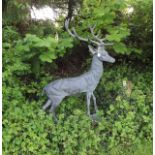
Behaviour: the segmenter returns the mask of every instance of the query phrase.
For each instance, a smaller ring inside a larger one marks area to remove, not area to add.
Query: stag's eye
[[[99,57],[102,55],[99,53],[96,55]]]

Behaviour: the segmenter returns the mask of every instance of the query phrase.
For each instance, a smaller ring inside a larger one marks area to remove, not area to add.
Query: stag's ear
[[[90,45],[88,45],[89,50],[93,55],[98,52],[95,50],[97,49],[92,48],[94,47]]]

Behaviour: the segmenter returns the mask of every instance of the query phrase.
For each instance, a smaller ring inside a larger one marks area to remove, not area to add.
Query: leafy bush
[[[138,152],[143,152],[143,147],[146,143],[149,144],[145,151],[146,153],[151,155],[152,135],[152,89],[151,85],[152,79],[152,75],[149,71],[143,72],[136,70],[137,72],[133,69],[127,66],[117,67],[112,70],[106,71],[96,91],[97,101],[99,105],[99,114],[100,122],[93,122],[86,114],[86,104],[82,96],[78,97],[70,97],[62,102],[58,110],[58,115],[59,121],[57,125],[55,125],[52,119],[52,115],[42,111],[41,107],[44,102],[44,97],[40,97],[39,101],[28,101],[22,93],[23,86],[21,87],[17,85],[13,87],[9,87],[3,86],[3,97],[4,95],[3,104],[3,154],[14,154],[18,153],[23,154],[90,154],[109,154],[113,155],[118,154],[127,155],[134,154],[138,154]]]
[[[106,39],[106,41],[113,42],[113,46],[111,48],[114,52],[120,55],[130,55],[130,59],[135,58],[142,60],[144,62],[148,62],[152,59],[153,35],[152,30],[153,14],[152,7],[153,9],[153,4],[151,0],[145,0],[127,1],[121,0],[117,1],[105,0],[100,1],[92,0],[84,0],[83,5],[78,16],[75,16],[74,23],[71,23],[76,26],[77,32],[85,37],[91,37],[90,32],[88,32],[88,25],[96,26],[95,31],[96,35],[100,30],[100,37]],[[133,8],[133,12],[129,11]],[[141,4],[139,7],[139,2]]]
[[[3,65],[6,71],[7,70],[9,66],[9,69],[7,73],[9,72],[11,74],[15,72],[19,75],[20,74],[24,75],[26,70],[29,74],[32,73],[38,78],[41,73],[41,67],[44,62],[51,62],[57,58],[62,57],[67,50],[73,46],[72,39],[70,38],[62,38],[58,40],[56,38],[52,37],[41,38],[35,35],[29,34],[25,34],[27,35],[23,38],[15,39],[18,33],[14,30],[11,28],[7,28],[4,32],[3,54]],[[14,39],[13,43],[10,41]],[[7,35],[9,33],[12,35]]]
[[[109,129],[109,133],[111,132],[114,137],[113,142],[116,137],[118,143],[122,143],[128,145],[132,142],[136,141],[137,138],[143,138],[143,137],[151,139],[152,137],[152,80],[152,73],[149,71],[138,71],[138,69],[134,69],[129,66],[123,66],[121,67],[117,67],[110,71],[104,74],[96,92],[98,97],[99,101],[98,101],[102,106],[104,110],[104,116],[110,121],[111,119],[111,126]],[[119,140],[117,139],[119,136]]]
[[[59,27],[56,29],[53,24],[50,30],[51,23],[48,23],[48,28],[43,25],[47,23],[41,22],[35,25],[32,24],[29,32],[20,34],[17,30],[23,30],[28,23],[29,2],[21,4],[15,0],[8,2],[8,8],[13,7],[6,10],[3,31],[3,127],[3,154],[21,154],[25,155],[29,154],[70,155],[74,154],[87,155],[87,154],[94,155],[140,155],[152,155],[152,72],[151,67],[152,55],[152,20],[151,15],[152,1],[148,0],[144,1],[139,0],[137,1],[114,1],[108,0],[104,1],[88,0],[83,0],[83,6],[78,17],[75,17],[74,24],[79,34],[88,38],[88,24],[92,25],[96,24],[96,30],[101,30],[101,37],[105,36],[107,40],[114,43],[113,47],[107,51],[114,51],[120,55],[129,55],[125,58],[130,60],[133,52],[135,58],[139,58],[150,63],[148,65],[138,62],[131,62],[123,63],[121,58],[120,64],[117,64],[111,68],[107,68],[95,92],[99,109],[97,115],[98,121],[92,121],[86,114],[86,102],[83,95],[65,98],[57,110],[59,120],[58,124],[54,124],[51,114],[42,110],[41,108],[47,97],[41,95],[42,89],[47,83],[55,78],[50,72],[55,66],[54,61],[60,57],[66,57],[63,55],[71,49],[74,43],[72,38],[63,30],[61,21],[64,17],[60,17]],[[134,12],[130,15],[125,11],[129,7],[134,7]],[[22,15],[19,13],[22,9],[24,11]],[[9,23],[15,26],[8,26]],[[13,15],[12,10],[16,10]],[[142,3],[141,7],[138,3]],[[39,32],[36,27],[40,29]]]

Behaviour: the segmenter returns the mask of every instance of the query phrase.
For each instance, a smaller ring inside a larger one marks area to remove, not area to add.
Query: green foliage
[[[7,4],[4,10],[3,31],[3,114],[3,154],[19,154],[28,155],[26,154],[67,155],[77,154],[84,155],[132,155],[152,155],[152,71],[150,67],[152,58],[152,0],[146,0],[145,1],[139,0],[134,1],[114,0],[115,1],[107,0],[100,1],[92,0],[84,0],[83,5],[75,19],[73,24],[80,35],[87,38],[90,34],[87,26],[96,24],[96,34],[99,29],[102,37],[105,37],[107,41],[115,43],[108,51],[113,51],[117,54],[116,59],[121,55],[128,55],[128,56],[120,58],[120,62],[111,68],[106,66],[105,72],[95,93],[99,110],[97,114],[99,121],[92,121],[86,114],[86,104],[84,95],[65,98],[57,110],[59,120],[58,124],[54,124],[51,114],[40,109],[46,100],[45,96],[41,96],[43,87],[49,82],[56,78],[52,71],[55,66],[55,61],[61,57],[65,57],[67,52],[72,52],[71,49],[76,42],[64,31],[62,21],[65,17],[60,17],[59,27],[57,28],[48,21],[32,22],[29,26],[28,31],[21,34],[20,29],[23,30],[30,18],[29,10],[30,2],[28,1],[21,2],[16,0],[10,1],[2,1]],[[149,63],[149,65],[138,62],[127,61],[121,62],[126,59],[132,60],[132,58],[137,58]],[[55,3],[54,1],[50,2],[47,0],[32,3],[39,7],[43,4]],[[133,13],[129,14],[127,11],[127,7],[134,7]],[[61,7],[66,5],[66,1]],[[58,6],[59,1],[55,6]]]
[[[142,62],[148,62],[152,59],[153,51],[153,43],[152,45],[153,39],[153,1],[151,0],[144,0],[146,1],[138,0],[135,1],[133,0],[130,1],[130,6],[133,7],[134,10],[132,14],[128,16],[125,17],[125,22],[127,23],[128,21],[129,28],[131,32],[131,34],[127,40],[128,47],[135,48],[130,50],[135,52],[137,54],[134,56],[140,59],[144,61]],[[139,50],[142,52],[138,53],[134,50],[137,49],[141,49]],[[139,5],[140,4],[142,5]]]
[[[29,8],[28,1],[23,1],[21,2],[17,0],[7,0],[6,3],[4,1],[5,6],[4,4],[5,9],[3,11],[3,15],[4,21],[3,19],[3,24],[11,24],[9,23],[17,24],[21,22],[25,23],[26,22],[30,19]]]
[[[50,36],[56,34],[57,30],[55,27],[54,23],[50,23],[52,22],[49,20],[45,21],[32,21],[28,28],[28,31],[26,33],[34,34],[34,35],[46,37],[44,36]]]
[[[70,97],[62,102],[60,107],[58,109],[58,117],[59,121],[57,125],[53,122],[51,114],[42,111],[41,107],[44,102],[44,98],[40,98],[39,101],[29,101],[24,97],[24,89],[34,90],[32,88],[23,86],[18,86],[16,82],[16,87],[11,87],[4,84],[3,89],[3,154],[14,154],[18,153],[25,154],[93,154],[127,155],[147,152],[148,155],[152,155],[152,87],[150,87],[152,82],[152,74],[147,70],[146,72],[142,72],[137,69],[136,71],[128,66],[122,67],[117,67],[110,71],[105,72],[100,84],[97,89],[96,94],[100,112],[98,113],[100,120],[99,122],[93,122],[86,114],[86,104],[82,96],[78,97]],[[40,86],[45,84],[48,79],[42,79],[42,84],[40,82]],[[127,68],[129,72],[126,72]]]
[[[104,116],[108,122],[104,125],[103,132],[104,134],[108,130],[107,134],[111,135],[108,141],[110,149],[118,145],[122,148],[127,150],[134,144],[138,144],[138,141],[142,140],[144,137],[150,140],[152,139],[152,75],[149,71],[144,73],[142,72],[137,72],[137,69],[135,70],[128,66],[117,67],[112,71],[105,73],[103,78],[99,86],[98,85],[97,93],[99,100],[100,105],[104,108]]]
[[[130,30],[125,22],[120,22],[119,16],[118,15],[122,16],[123,14],[124,9],[127,8],[127,2],[125,1],[109,1],[111,0],[105,1],[99,1],[97,2],[94,0],[89,1],[85,0],[83,3],[83,7],[81,11],[81,13],[79,17],[77,17],[77,21],[81,21],[81,26],[80,24],[79,33],[81,29],[82,32],[83,32],[89,30],[86,28],[90,25],[96,25],[96,32],[100,30],[101,34],[100,37],[104,38],[105,37],[107,41],[111,42],[115,43],[114,44],[113,48],[116,53],[122,54],[126,54],[131,53],[126,46],[125,42],[125,38],[130,35]],[[88,33],[84,33],[86,34],[80,33],[82,34],[85,36],[88,36]]]
[[[14,40],[16,40],[20,38],[20,36],[17,31],[15,27],[11,26],[7,26],[3,28],[3,42],[10,43]]]
[[[60,39],[60,41],[56,40],[56,39],[51,37],[43,38],[43,39],[38,37],[35,35],[30,34],[26,34],[25,38],[22,40],[17,41],[15,48],[16,49],[18,53],[22,53],[23,51],[25,59],[29,59],[34,57],[38,57],[42,62],[51,62],[58,57],[60,52],[62,56],[65,52],[67,48],[71,48],[72,46],[72,39]],[[59,44],[61,44],[61,48],[58,47],[60,47]],[[63,52],[62,50],[63,48]]]
[[[152,43],[153,39],[152,34],[152,2],[151,0],[141,1],[143,0],[129,1],[125,1],[121,0],[117,1],[106,0],[100,1],[93,0],[89,1],[88,0],[84,0],[82,8],[79,15],[75,17],[75,22],[76,28],[79,34],[85,37],[91,37],[88,31],[88,25],[96,25],[96,33],[100,30],[100,37],[103,38],[105,37],[107,41],[115,43],[112,47],[113,51],[120,55],[131,55],[131,58],[137,58],[146,62],[150,60],[152,56]],[[129,12],[130,9],[133,9],[133,12]],[[141,4],[139,7],[139,2]]]
[[[21,70],[22,74],[23,74],[24,69],[28,69],[26,70],[30,73],[36,74],[34,75],[38,78],[41,72],[40,68],[42,63],[46,62],[50,62],[50,63],[57,58],[63,56],[67,50],[73,46],[72,39],[70,38],[62,38],[58,40],[56,38],[52,37],[49,36],[45,38],[41,38],[35,35],[30,34],[26,34],[26,36],[25,37],[21,39],[15,40],[13,44],[6,42],[7,40],[15,38],[17,34],[16,31],[15,31],[10,28],[6,28],[4,32],[3,54],[3,57],[5,60],[3,65],[7,68],[7,63],[9,66],[9,71],[11,75],[15,71],[17,75],[18,70]],[[12,35],[8,35],[7,37],[7,33],[14,34]]]

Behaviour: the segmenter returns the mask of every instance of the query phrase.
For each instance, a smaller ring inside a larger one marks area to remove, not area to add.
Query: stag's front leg
[[[92,95],[94,103],[95,110],[97,113],[98,109],[96,102],[96,98],[94,94],[92,92]]]
[[[44,110],[46,110],[51,104],[52,102],[49,98],[42,108]]]
[[[89,91],[87,94],[87,113],[89,117],[90,115],[90,105],[91,93]]]

